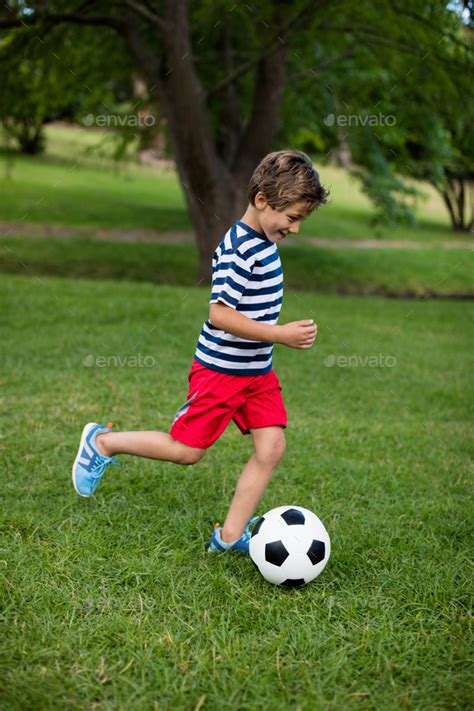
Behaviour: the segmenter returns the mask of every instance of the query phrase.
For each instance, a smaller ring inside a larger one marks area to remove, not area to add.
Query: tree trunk
[[[162,55],[159,59],[148,47],[133,14],[128,15],[122,33],[130,51],[151,87],[156,87],[163,113],[166,119],[178,173],[196,234],[199,258],[198,284],[210,279],[212,268],[211,263],[213,252],[232,222],[242,214],[246,205],[245,189],[257,161],[271,150],[285,81],[285,66],[286,48],[280,46],[269,55],[261,59],[258,65],[253,107],[246,129],[242,130],[235,160],[230,167],[218,153],[211,131],[205,95],[193,61],[186,4],[185,0],[164,0],[163,7]]]
[[[44,148],[44,143],[43,124],[38,124],[29,119],[12,119],[3,122],[5,129],[10,135],[16,139],[19,145],[21,153],[29,155],[36,155],[42,152]]]
[[[263,22],[265,39],[262,44],[266,53],[257,55],[242,71],[233,72],[231,20],[225,19],[223,62],[228,73],[221,84],[234,111],[238,111],[238,97],[232,84],[236,78],[256,65],[257,71],[252,109],[246,126],[241,120],[229,121],[226,145],[218,145],[212,134],[203,86],[198,76],[194,62],[186,0],[162,0],[157,9],[146,3],[125,2],[117,12],[88,15],[87,2],[75,12],[49,13],[31,17],[29,25],[37,22],[55,25],[64,22],[85,25],[110,27],[120,35],[148,85],[148,93],[156,92],[168,127],[175,160],[190,214],[195,227],[199,254],[199,281],[210,278],[212,252],[227,229],[245,208],[245,188],[256,163],[272,148],[286,76],[285,64],[289,37],[322,7],[318,4],[309,3],[288,19],[288,0],[276,0],[272,5],[270,24]],[[7,28],[28,25],[23,18],[16,17],[12,20],[0,21],[0,27]]]
[[[272,54],[263,57],[258,64],[254,92],[252,113],[241,139],[238,152],[233,170],[233,176],[239,185],[247,183],[257,163],[268,153],[272,150],[273,140],[277,127],[279,112],[286,80],[286,45],[281,45],[274,50]]]
[[[193,195],[188,195],[189,191],[185,190],[187,201],[195,231],[199,258],[198,279],[199,284],[209,282],[211,277],[212,269],[212,258],[215,248],[224,236],[231,224],[243,214],[245,206],[231,186],[223,186],[221,191],[216,187],[213,191],[213,200],[201,202]]]
[[[335,163],[339,166],[347,170],[353,169],[354,165],[353,166],[352,152],[349,144],[345,138],[341,134],[338,126],[338,137],[339,141],[337,146],[333,152]]]
[[[472,231],[473,223],[472,184],[460,178],[451,178],[445,188],[439,189],[449,213],[453,229],[457,231]],[[466,191],[470,200],[466,206]],[[470,215],[466,216],[466,212],[470,210]]]

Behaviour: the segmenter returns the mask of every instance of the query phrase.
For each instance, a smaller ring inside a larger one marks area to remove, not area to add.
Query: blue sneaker
[[[208,549],[208,552],[224,552],[231,550],[241,552],[245,554],[249,554],[249,543],[251,536],[250,528],[261,517],[257,516],[251,519],[247,525],[241,537],[232,543],[226,543],[221,540],[221,528],[217,523],[215,526]]]
[[[84,497],[90,497],[95,491],[99,484],[102,477],[109,465],[114,464],[120,464],[112,457],[108,457],[100,453],[97,448],[95,443],[97,435],[102,433],[111,431],[112,425],[105,426],[94,423],[88,423],[83,429],[79,448],[72,469],[72,479],[74,487],[77,493]]]

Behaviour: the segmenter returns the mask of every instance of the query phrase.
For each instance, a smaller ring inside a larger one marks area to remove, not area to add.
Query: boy
[[[298,233],[301,222],[316,207],[326,202],[327,192],[322,186],[309,158],[303,152],[286,150],[268,154],[256,168],[248,186],[249,205],[243,217],[232,226],[214,252],[209,319],[203,324],[189,377],[188,399],[177,412],[169,434],[162,432],[111,432],[111,427],[90,423],[84,427],[72,474],[74,488],[81,496],[92,496],[108,466],[117,463],[113,455],[121,453],[183,464],[196,464],[218,438],[232,418],[243,434],[251,434],[255,449],[240,477],[223,528],[216,524],[208,549],[212,552],[233,550],[248,553],[251,526],[258,518],[251,518],[285,450],[284,430],[287,425],[287,415],[281,394],[281,386],[272,366],[273,343],[301,349],[312,348],[318,328],[312,319],[277,325],[283,295],[283,277],[277,244],[289,234]]]

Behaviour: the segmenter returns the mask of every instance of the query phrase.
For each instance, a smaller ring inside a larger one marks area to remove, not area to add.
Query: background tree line
[[[131,0],[127,2],[54,0],[46,2],[8,2],[0,11],[0,120],[24,152],[36,153],[42,149],[42,125],[52,119],[83,120],[83,116],[146,111],[157,117],[154,126],[122,131],[122,143],[138,131],[141,147],[160,145],[175,161],[197,238],[201,277],[209,277],[210,255],[230,222],[240,215],[245,205],[245,186],[254,167],[266,152],[291,145],[318,157],[318,163],[336,159],[355,174],[376,206],[376,221],[413,221],[411,203],[416,194],[414,179],[430,182],[442,195],[455,230],[471,230],[473,225],[473,102],[470,84],[472,65],[472,30],[470,4],[420,0],[354,4],[348,0],[244,3],[203,0]]]

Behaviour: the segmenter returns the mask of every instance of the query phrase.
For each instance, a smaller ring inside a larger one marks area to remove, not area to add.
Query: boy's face
[[[302,202],[295,203],[281,210],[273,209],[267,202],[263,194],[259,192],[255,198],[255,207],[258,212],[258,217],[262,232],[273,242],[278,242],[282,240],[289,234],[298,234],[301,223],[308,216],[308,212],[306,204]]]

